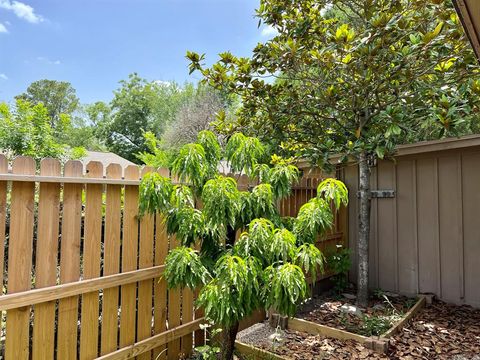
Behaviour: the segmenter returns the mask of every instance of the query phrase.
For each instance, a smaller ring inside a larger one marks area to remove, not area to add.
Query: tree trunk
[[[221,354],[221,360],[233,360],[235,342],[239,326],[238,321],[229,328],[224,329],[220,335],[222,339]]]
[[[358,270],[357,285],[358,289],[357,294],[357,303],[361,306],[367,306],[368,302],[368,292],[369,248],[370,226],[370,172],[366,152],[360,153],[359,166],[359,222],[357,247],[358,261]]]

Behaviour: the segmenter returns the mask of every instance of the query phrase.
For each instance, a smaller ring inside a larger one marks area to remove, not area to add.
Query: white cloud
[[[172,82],[168,81],[159,80],[155,80],[152,82],[160,86],[163,86],[167,87],[172,85]]]
[[[274,36],[278,34],[278,31],[273,27],[269,25],[268,25],[262,29],[261,34],[262,36],[267,37]]]
[[[11,11],[18,17],[27,21],[35,24],[44,21],[44,18],[40,15],[35,13],[34,8],[27,4],[17,1],[4,0],[0,0],[0,8]]]
[[[6,76],[4,73],[0,73],[0,79],[4,80],[8,80],[7,74]]]
[[[51,65],[60,65],[61,63],[61,61],[59,60],[52,60],[46,57],[40,56],[36,58],[38,59],[37,60],[44,63]]]
[[[0,25],[0,33],[7,33],[9,32],[5,25],[4,26],[1,22]]]

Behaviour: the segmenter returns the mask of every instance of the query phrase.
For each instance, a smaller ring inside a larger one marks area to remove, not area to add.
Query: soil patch
[[[365,336],[378,336],[384,333],[393,325],[402,318],[415,303],[417,299],[409,298],[392,293],[380,292],[370,297],[368,307],[364,308],[357,307],[355,303],[355,295],[351,292],[346,292],[342,294],[338,294],[329,292],[315,297],[311,299],[299,308],[296,317],[320,324],[351,332]]]
[[[302,360],[339,359],[389,359],[383,354],[379,354],[354,341],[345,341],[324,337],[316,334],[316,336],[296,331],[282,330],[275,330],[270,327],[268,323],[256,324],[254,329],[249,328],[247,333],[240,332],[237,338],[240,341],[274,353],[289,359]]]

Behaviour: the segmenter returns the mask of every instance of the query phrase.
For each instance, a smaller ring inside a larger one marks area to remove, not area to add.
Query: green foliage
[[[222,149],[213,133],[201,132],[196,143],[183,146],[172,166],[172,177],[181,180],[181,184],[173,186],[171,181],[157,174],[145,175],[140,187],[140,212],[161,212],[165,219],[168,233],[176,236],[184,246],[172,251],[166,260],[167,266],[166,276],[170,286],[188,286],[192,288],[203,283],[196,305],[204,307],[206,319],[228,331],[259,307],[273,308],[284,315],[293,315],[296,307],[306,296],[307,286],[304,271],[316,277],[317,271],[323,271],[323,254],[312,244],[318,234],[328,230],[334,220],[329,201],[339,198],[344,201],[341,183],[327,182],[324,191],[301,209],[298,218],[281,219],[276,208],[276,199],[289,193],[291,184],[297,179],[299,170],[290,163],[274,156],[270,164],[263,163],[264,147],[255,139],[236,134],[227,143],[226,152],[230,167],[234,161],[237,170],[253,175],[257,174],[259,183],[248,191],[238,191],[236,180],[232,177],[218,174],[218,163],[222,157]],[[201,250],[197,253],[190,248],[195,245]],[[241,235],[236,240],[236,233],[241,231]]]
[[[333,223],[333,215],[330,209],[329,203],[324,199],[318,197],[311,199],[300,208],[295,223],[294,221],[293,231],[301,243],[314,243],[318,234],[323,234],[329,229],[330,229]]]
[[[276,267],[272,265],[265,269],[265,286],[263,290],[265,299],[266,308],[275,308],[280,314],[292,316],[296,313],[296,306],[301,300],[305,299],[307,292],[307,287],[302,269],[298,266],[290,263],[287,263]]]
[[[211,276],[208,271],[202,263],[200,258],[194,250],[190,248],[181,246],[174,249],[167,255],[165,271],[164,275],[167,280],[169,288],[180,287],[187,287],[193,290],[198,286],[206,284],[209,280]]]
[[[182,105],[192,98],[195,90],[193,85],[187,83],[183,88],[174,83],[164,84],[156,82],[150,82],[140,77],[135,73],[130,75],[128,79],[120,81],[120,88],[114,92],[114,97],[110,104],[111,113],[107,117],[106,122],[102,123],[102,131],[106,139],[106,145],[110,150],[131,161],[138,162],[137,154],[142,154],[140,159],[148,161],[153,158],[144,158],[145,154],[152,150],[151,143],[145,143],[144,132],[153,132],[157,138],[161,136],[169,123],[173,122],[176,114]]]
[[[70,116],[79,108],[79,100],[76,95],[76,91],[69,82],[65,82],[53,80],[42,79],[34,82],[29,85],[25,93],[16,96],[16,100],[23,100],[29,102],[34,105],[42,103],[46,109],[49,117],[51,127],[55,135],[61,134],[62,122],[62,116],[66,115]]]
[[[270,169],[267,175],[268,182],[272,185],[274,196],[276,199],[280,199],[286,197],[290,195],[292,186],[298,179],[300,174],[298,168],[292,164],[284,163],[278,163]]]
[[[172,172],[178,176],[179,181],[186,182],[191,182],[197,189],[203,186],[207,174],[205,149],[199,143],[185,144],[180,150],[180,151],[172,165]]]
[[[234,255],[226,254],[218,260],[215,269],[216,277],[203,288],[199,295],[198,304],[204,308],[206,317],[228,328],[243,318],[247,316],[260,305],[258,301],[260,267],[257,260],[251,257],[243,258]]]
[[[335,291],[340,292],[347,288],[348,284],[348,273],[351,267],[351,259],[350,261],[351,252],[349,248],[344,248],[340,245],[338,245],[336,250],[328,256],[326,261],[329,267],[335,274],[332,278],[332,280],[334,283],[334,287]]]
[[[235,133],[230,137],[225,150],[227,159],[230,163],[233,172],[243,172],[249,175],[253,174],[253,170],[265,154],[265,149],[258,139],[253,137],[248,137],[240,133]]]
[[[273,147],[283,149],[284,153],[304,156],[319,164],[330,164],[330,154],[345,154],[343,160],[349,158],[358,159],[361,152],[380,158],[392,155],[397,144],[469,133],[477,133],[479,129],[478,116],[480,112],[480,69],[451,2],[447,1],[401,0],[396,1],[316,0],[261,0],[257,13],[260,22],[278,31],[276,36],[254,47],[251,58],[237,57],[229,53],[220,54],[220,59],[209,67],[205,67],[205,56],[191,52],[187,54],[191,71],[199,71],[210,86],[220,89],[226,89],[242,98],[242,106],[235,123],[218,121],[217,130],[230,134],[236,131],[254,134]]]
[[[203,211],[207,219],[207,224],[210,228],[223,234],[226,234],[227,226],[235,227],[239,210],[239,193],[236,182],[233,178],[217,175],[216,177],[207,181],[204,186],[202,191]]]
[[[303,269],[308,273],[311,273],[314,283],[317,277],[317,272],[323,273],[325,260],[324,256],[320,250],[316,246],[312,244],[304,244],[299,246],[297,250],[295,263]]]
[[[173,186],[170,179],[166,178],[155,172],[150,172],[143,176],[139,189],[139,195],[142,200],[140,203],[139,208],[140,215],[147,213],[145,212],[154,213],[160,211],[164,212],[169,211],[171,207],[170,200],[173,188]]]
[[[317,192],[318,196],[327,200],[333,201],[336,209],[338,210],[342,204],[343,205],[346,206],[348,202],[348,191],[344,183],[336,179],[329,178],[322,181],[317,188]]]
[[[51,126],[51,119],[45,106],[41,103],[33,105],[28,102],[19,99],[11,109],[6,103],[0,103],[0,149],[5,153],[11,157],[19,155],[30,156],[38,160],[45,157],[61,158],[69,155],[69,149],[66,145],[57,142],[54,135],[54,131]],[[81,149],[76,149],[74,155],[79,156],[83,155]]]
[[[148,166],[151,166],[155,168],[168,168],[170,164],[168,155],[166,151],[161,148],[161,144],[152,131],[148,131],[144,133],[145,144],[148,150],[149,151],[143,151],[136,155],[140,161]]]
[[[294,259],[297,251],[296,244],[296,239],[293,233],[288,230],[284,228],[278,229],[278,228],[274,230],[270,246],[268,250],[269,258],[269,263],[283,262],[285,263]],[[306,267],[305,271],[309,271]]]

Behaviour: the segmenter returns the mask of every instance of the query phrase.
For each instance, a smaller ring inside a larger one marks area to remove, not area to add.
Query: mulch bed
[[[281,341],[272,343],[271,335],[274,331],[265,324],[257,324],[258,329],[243,337],[242,341],[290,359],[300,360],[341,359],[385,359],[400,360],[421,359],[480,360],[480,310],[467,306],[458,306],[446,304],[442,302],[435,302],[429,307],[424,309],[399,332],[391,338],[391,343],[387,354],[379,354],[352,340],[345,341],[288,330],[281,332]]]
[[[337,294],[332,292],[328,292],[313,298],[301,307],[297,313],[296,317],[313,322],[358,334],[366,336],[374,335],[378,336],[385,332],[395,323],[415,304],[416,300],[395,294],[389,293],[379,293],[376,295],[372,295],[367,308],[359,308],[363,314],[359,315],[342,311],[342,306],[355,306],[355,297],[354,292],[350,291],[342,294]]]
[[[343,341],[338,339],[328,338],[318,335],[311,335],[301,332],[285,330],[282,336],[282,340],[278,345],[274,346],[267,341],[260,342],[257,346],[263,349],[285,357],[289,359],[302,360],[311,360],[330,359],[334,360],[361,359],[390,359],[386,356],[375,352],[366,348],[362,345],[352,340]]]
[[[471,359],[480,360],[480,310],[467,306],[457,306],[435,301],[431,306],[424,309],[405,327],[397,334],[391,337],[390,354],[390,359],[451,359],[456,360]]]

